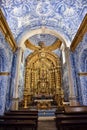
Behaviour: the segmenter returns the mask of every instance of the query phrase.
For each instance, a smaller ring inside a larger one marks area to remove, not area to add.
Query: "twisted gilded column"
[[[30,74],[31,70],[29,68],[28,69],[26,65],[25,78],[25,83],[24,88],[25,86],[24,91],[24,108],[28,108],[28,103],[30,103],[31,90],[30,86],[31,88],[30,83]]]
[[[56,84],[56,92],[58,92],[61,88],[61,77],[60,70],[61,69],[57,68],[55,70]]]
[[[55,72],[53,67],[51,70],[51,81],[50,85],[51,83],[51,89],[53,95],[55,91]]]
[[[62,107],[63,102],[62,97],[63,99],[62,95],[63,96],[62,90],[61,86],[62,88],[61,83],[61,70],[59,69],[61,69],[59,65],[55,70],[56,84],[56,99],[58,107]]]
[[[31,82],[32,94],[34,94],[34,90],[35,82],[35,72],[33,68],[31,71]]]

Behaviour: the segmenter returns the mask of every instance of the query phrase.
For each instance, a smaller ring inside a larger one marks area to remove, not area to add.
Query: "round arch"
[[[46,27],[41,27],[41,28],[29,31],[30,32],[25,32],[23,33],[21,38],[19,38],[18,42],[18,46],[24,49],[25,47],[25,45],[24,44],[27,39],[29,39],[29,37],[31,37],[37,34],[47,34],[54,35],[56,37],[60,40],[61,40],[64,45],[64,48],[69,45],[70,45],[70,41],[67,41],[65,37],[61,34],[56,31],[49,29]],[[23,36],[23,34],[24,34],[24,35]]]

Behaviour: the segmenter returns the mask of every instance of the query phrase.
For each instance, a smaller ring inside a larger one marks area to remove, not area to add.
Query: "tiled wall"
[[[0,70],[2,72],[9,72],[10,74],[10,75],[6,75],[0,76],[0,115],[2,115],[4,111],[6,106],[9,107],[9,105],[8,100],[9,102],[8,98],[9,100],[9,95],[8,94],[10,90],[11,75],[11,70],[12,64],[13,53],[10,48],[10,47],[6,42],[2,34],[0,32],[0,55],[1,59],[0,66],[1,69]]]
[[[83,38],[81,42],[79,44],[76,49],[72,54],[72,51],[70,56],[71,60],[71,65],[72,69],[73,81],[75,93],[78,98],[78,100],[79,100],[81,104],[86,105],[87,105],[87,76],[79,76],[78,73],[85,72],[87,72],[87,33],[86,33]]]

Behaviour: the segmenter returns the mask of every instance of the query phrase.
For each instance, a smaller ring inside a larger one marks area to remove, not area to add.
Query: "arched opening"
[[[44,87],[49,88],[50,84],[48,80],[49,79],[45,79],[47,80],[46,82],[44,78],[40,79],[38,79],[38,82],[36,84],[30,82],[29,79],[32,80],[32,74],[33,72],[36,73],[34,69],[34,66],[39,64],[39,66],[42,66],[40,70],[39,68],[40,72],[41,70],[47,73],[47,70],[45,69],[52,70],[50,69],[49,69],[49,65],[53,63],[53,66],[51,67],[55,68],[56,67],[52,61],[53,57],[49,56],[49,58],[41,58],[43,59],[40,63],[39,55],[40,55],[39,53],[41,53],[43,57],[45,53],[41,52],[39,52],[41,48],[40,48],[36,45],[35,45],[31,42],[32,43],[28,43],[30,42],[30,38],[32,38],[32,36],[37,35],[41,35],[45,34],[45,35],[49,34],[55,36],[58,40],[57,42],[55,42],[49,46],[48,47],[45,43],[45,48],[44,52],[48,51],[49,49],[51,54],[52,53],[53,53],[52,55],[56,54],[57,51],[58,53],[57,54],[57,58],[55,55],[56,62],[58,62],[58,54],[59,53],[58,49],[61,51],[59,52],[63,51],[64,52],[63,55],[65,55],[66,42],[67,44],[66,40],[61,37],[61,35],[59,36],[60,35],[56,32],[52,30],[50,30],[46,28],[45,29],[41,28],[41,29],[34,30],[27,33],[21,38],[19,42],[19,46],[23,48],[24,52],[25,52],[27,48],[29,52],[28,55],[30,57],[32,57],[32,58],[29,58],[29,63],[27,64],[32,64],[32,67],[27,69],[31,72],[28,72],[31,73],[31,79],[28,73],[26,74],[24,75],[27,75],[28,79],[26,78],[25,77],[24,92],[24,102],[25,106],[23,107],[29,107],[27,106],[31,101],[31,95],[30,97],[28,91],[30,91],[30,96],[33,92],[34,95],[36,95],[36,91],[34,94],[35,89],[38,88],[39,88],[39,91],[37,93],[39,96],[42,92],[42,96],[44,92],[46,94],[50,93],[50,95],[54,96],[50,91],[54,91],[53,92],[56,93],[56,97],[58,102],[56,103],[61,106],[61,102],[62,98],[61,97],[62,93],[61,88],[62,88],[61,86],[63,85],[59,82],[62,82],[58,80],[61,80],[61,75],[58,77],[54,76],[54,80],[55,79],[57,78],[57,82],[53,82],[53,85],[51,89],[49,89],[49,92],[45,89],[46,88]],[[32,87],[31,86],[30,89],[25,90],[27,85],[28,87],[29,88],[29,82],[32,84],[30,85],[33,86],[37,86],[36,88],[32,89],[31,88],[34,88]],[[33,56],[37,51],[38,53],[38,54],[35,58],[35,61],[33,61]],[[58,42],[59,41],[63,44],[62,45],[61,44],[59,48],[58,46]],[[58,70],[54,69],[53,71],[54,75],[56,75],[56,71]],[[28,67],[24,66],[24,72],[26,73],[26,68]],[[26,60],[25,62],[27,61],[27,57],[26,56],[24,60]],[[56,85],[56,84],[60,83],[61,85]],[[36,57],[37,57],[39,58],[37,58],[38,60],[36,61]],[[26,79],[28,80],[26,85]],[[59,88],[58,88],[55,87],[59,86]],[[63,58],[62,60],[59,61],[62,62]],[[27,104],[26,106],[26,102],[27,100]],[[59,59],[61,57],[61,56],[60,55]],[[61,55],[63,53],[59,54]],[[39,74],[40,73],[36,74],[39,75]],[[41,85],[42,87],[42,88],[40,87]],[[56,91],[53,90],[55,90],[56,88]],[[45,65],[44,63],[45,61]],[[43,66],[44,64],[44,68]],[[48,67],[46,67],[47,65]],[[44,69],[42,69],[43,67]],[[45,75],[44,73],[43,75]],[[57,88],[58,90],[57,92]],[[31,51],[32,50],[34,51]],[[65,58],[64,59],[65,61]],[[61,69],[60,70],[61,72]]]

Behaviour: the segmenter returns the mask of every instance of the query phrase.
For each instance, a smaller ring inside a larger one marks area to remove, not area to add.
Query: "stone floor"
[[[43,119],[38,120],[38,130],[57,130],[56,127],[55,120],[54,119],[50,119],[46,118],[48,119],[43,118]]]

